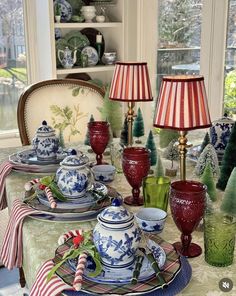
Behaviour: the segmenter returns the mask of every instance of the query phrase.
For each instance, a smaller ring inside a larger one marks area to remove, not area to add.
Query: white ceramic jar
[[[36,153],[38,161],[39,160],[44,160],[46,161],[56,159],[59,146],[59,140],[56,136],[55,131],[52,127],[48,126],[46,121],[44,120],[41,125],[37,130],[32,142],[33,147]]]
[[[80,10],[85,20],[85,22],[92,22],[93,19],[96,15],[96,10],[95,6],[91,6],[90,5],[86,6],[82,6],[81,10]]]
[[[71,199],[80,198],[84,196],[87,190],[91,185],[91,173],[88,167],[89,158],[85,155],[80,152],[77,156],[76,150],[72,150],[70,155],[65,158],[60,164],[60,168],[56,171],[56,181],[59,188],[63,195]]]
[[[93,240],[96,247],[101,257],[102,264],[112,267],[126,267],[132,264],[134,260],[134,255],[141,239],[141,233],[139,228],[134,222],[134,215],[126,210],[122,205],[122,198],[115,198],[112,202],[111,206],[102,211],[98,216],[98,222],[95,227],[93,233]]]

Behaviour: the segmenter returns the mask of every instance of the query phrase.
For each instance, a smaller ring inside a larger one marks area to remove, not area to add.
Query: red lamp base
[[[181,242],[177,242],[173,244],[176,251],[180,254],[186,257],[191,258],[199,256],[202,252],[202,250],[200,246],[192,242],[186,250],[184,250]]]
[[[134,198],[133,196],[128,196],[124,198],[124,203],[131,206],[142,206],[144,204],[143,197]]]

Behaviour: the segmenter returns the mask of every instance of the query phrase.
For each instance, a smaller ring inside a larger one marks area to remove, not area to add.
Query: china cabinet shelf
[[[88,67],[84,68],[78,67],[74,67],[70,69],[57,69],[56,73],[59,75],[65,74],[76,73],[87,73],[98,72],[109,71],[113,71],[115,67],[114,65],[105,65],[103,66]]]
[[[109,22],[105,23],[105,22],[103,23],[55,23],[54,26],[55,28],[66,29],[72,29],[79,28],[77,29],[90,28],[115,28],[120,27],[122,26],[122,22]]]

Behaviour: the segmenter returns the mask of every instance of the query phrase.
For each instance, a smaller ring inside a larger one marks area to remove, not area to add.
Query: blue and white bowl
[[[167,213],[163,210],[158,208],[143,208],[137,212],[135,216],[137,222],[139,226],[143,231],[147,232],[156,233],[160,233],[163,231],[165,222],[167,217]]]
[[[101,182],[108,183],[113,181],[115,177],[116,169],[114,166],[110,165],[96,165],[91,169],[95,180]]]

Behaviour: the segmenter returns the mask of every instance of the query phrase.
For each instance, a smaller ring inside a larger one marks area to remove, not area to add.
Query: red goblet
[[[105,121],[92,121],[94,122],[89,122],[88,125],[90,144],[92,149],[96,155],[96,161],[97,161],[96,165],[98,165],[102,164],[102,155],[109,141],[109,123]]]
[[[206,186],[198,181],[178,181],[172,182],[171,186],[170,195],[170,205],[172,216],[177,227],[182,232],[181,237],[181,242],[174,243],[175,249],[182,255],[188,257],[194,257],[199,256],[202,252],[201,247],[194,243],[190,243],[192,238],[191,233],[195,230],[203,216],[205,207],[206,193]]]
[[[140,189],[142,182],[143,178],[147,176],[150,168],[150,161],[149,150],[145,148],[139,147],[129,147],[124,149],[123,153],[122,164],[124,174],[127,180],[132,187],[132,196],[129,196],[124,199],[125,203],[129,205],[138,206],[143,205],[143,199],[140,195]]]

